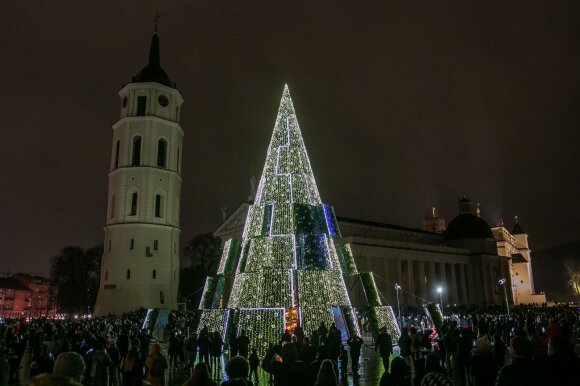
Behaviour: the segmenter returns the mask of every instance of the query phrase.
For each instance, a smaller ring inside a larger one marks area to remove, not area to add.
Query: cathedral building
[[[479,207],[474,213],[469,198],[464,197],[459,200],[458,215],[447,224],[443,218],[437,217],[434,208],[433,216],[424,220],[424,230],[370,221],[341,217],[337,217],[343,244],[350,244],[359,272],[373,272],[378,289],[390,305],[397,305],[397,294],[396,285],[400,286],[399,298],[402,305],[417,307],[425,303],[443,301],[443,305],[474,305],[505,304],[505,294],[511,304],[546,303],[545,295],[534,293],[531,259],[527,236],[518,221],[511,232],[504,227],[491,227],[480,215]],[[240,237],[249,205],[244,202],[213,233],[223,240]],[[347,283],[354,307],[363,303],[364,293],[359,283]]]
[[[113,126],[112,150],[109,177],[108,206],[99,292],[95,309],[95,315],[118,314],[140,308],[176,308],[180,258],[179,250],[180,230],[181,152],[184,132],[180,125],[180,109],[183,102],[182,96],[160,65],[159,36],[155,33],[152,38],[148,64],[119,91],[121,105],[120,118]]]

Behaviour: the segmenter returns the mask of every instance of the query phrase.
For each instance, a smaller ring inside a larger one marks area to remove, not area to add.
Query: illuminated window
[[[116,203],[115,200],[115,196],[113,193],[111,201],[111,209],[110,218],[114,218],[115,214],[115,207]]]

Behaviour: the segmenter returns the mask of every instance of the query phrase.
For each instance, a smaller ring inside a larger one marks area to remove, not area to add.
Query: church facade
[[[119,314],[141,308],[139,307],[176,309],[180,258],[180,231],[181,153],[184,132],[180,125],[180,110],[183,98],[160,64],[159,39],[156,32],[152,39],[148,64],[119,91],[121,106],[120,118],[113,126],[113,135],[108,197],[108,206],[102,263],[100,287],[94,315]]]
[[[387,304],[397,305],[397,284],[399,288],[399,301],[402,306],[418,307],[425,303],[442,301],[445,306],[504,304],[506,295],[510,304],[546,303],[545,295],[534,293],[531,255],[526,235],[518,222],[510,233],[505,227],[490,227],[477,210],[474,214],[468,197],[463,197],[459,202],[459,213],[446,227],[444,219],[435,216],[425,219],[423,230],[376,222],[337,216],[343,244],[350,244],[359,272],[372,272],[377,286]],[[240,237],[249,205],[244,202],[213,233],[223,240]],[[364,293],[360,283],[352,282],[347,285],[354,307],[364,304]]]

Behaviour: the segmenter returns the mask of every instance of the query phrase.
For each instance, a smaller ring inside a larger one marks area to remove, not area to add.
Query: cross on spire
[[[153,19],[154,25],[154,32],[157,33],[158,27],[158,21],[160,17],[160,15],[157,10],[155,13],[154,21]]]

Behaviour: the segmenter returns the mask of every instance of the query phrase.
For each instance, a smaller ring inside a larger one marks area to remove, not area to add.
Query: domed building
[[[433,207],[433,217],[425,218],[423,230],[395,225],[337,216],[343,243],[349,245],[352,250],[359,272],[373,272],[376,284],[383,297],[391,305],[397,305],[396,284],[400,285],[399,296],[402,307],[407,306],[417,307],[427,302],[440,302],[440,294],[436,291],[440,286],[443,305],[474,305],[505,304],[504,285],[513,290],[505,292],[511,304],[546,303],[545,295],[534,293],[531,259],[526,235],[518,221],[510,232],[504,226],[492,227],[481,217],[479,207],[474,212],[469,198],[465,196],[458,201],[458,214],[446,225],[445,219],[437,216]],[[250,203],[243,203],[213,232],[223,240],[240,237]],[[363,306],[365,294],[358,282],[347,283],[353,306]]]

